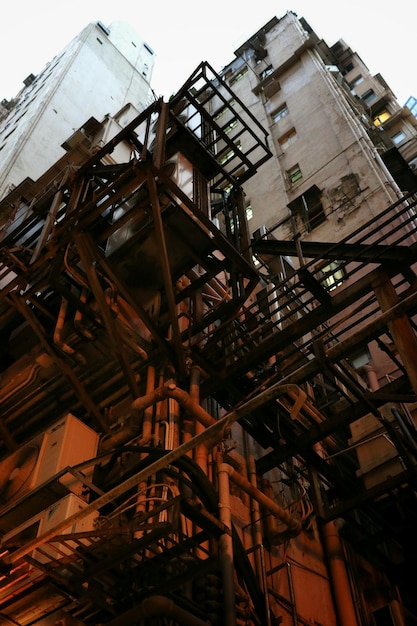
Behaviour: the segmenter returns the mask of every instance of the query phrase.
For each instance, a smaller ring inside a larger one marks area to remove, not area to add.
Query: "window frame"
[[[298,183],[303,177],[302,171],[300,165],[297,163],[286,171],[287,177],[291,185],[294,185]]]
[[[276,110],[271,116],[274,123],[276,123],[281,119],[282,119],[288,115],[289,115],[289,111],[288,107],[286,103],[285,103],[277,109]]]
[[[278,143],[281,149],[285,151],[286,150],[297,140],[298,136],[296,131],[294,127],[293,127],[285,133],[280,137],[278,139]]]

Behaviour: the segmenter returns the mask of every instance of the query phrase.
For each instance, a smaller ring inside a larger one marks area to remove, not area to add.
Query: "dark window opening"
[[[344,66],[342,70],[342,74],[344,75],[348,73],[352,70],[354,69],[354,64],[351,62]]]
[[[298,215],[304,224],[308,233],[326,220],[326,218],[320,197],[321,195],[321,191],[317,186],[313,185],[304,193],[293,201],[288,205],[292,213]]]

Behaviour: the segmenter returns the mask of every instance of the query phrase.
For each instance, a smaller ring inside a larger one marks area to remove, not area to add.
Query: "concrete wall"
[[[0,180],[0,198],[6,194],[11,185],[18,185],[26,176],[36,180],[53,163],[65,153],[61,145],[78,128],[82,126],[89,117],[93,116],[100,121],[108,114],[113,115],[127,103],[132,103],[140,112],[149,104],[150,92],[149,79],[144,73],[151,75],[154,56],[138,37],[134,38],[131,27],[127,27],[124,39],[124,24],[117,23],[113,40],[98,24],[90,24],[70,43],[20,95],[14,109],[4,121],[3,126],[10,125],[0,136],[0,162],[2,169]],[[9,130],[13,128],[13,134],[6,138]],[[123,48],[120,52],[117,45]]]
[[[341,77],[328,64],[317,44],[319,40],[315,34],[302,28],[302,24],[291,11],[278,21],[271,29],[264,33],[267,55],[259,61],[250,45],[239,50],[240,57],[225,69],[224,75],[236,93],[256,117],[269,131],[269,144],[274,156],[260,168],[259,174],[244,185],[247,201],[251,203],[254,215],[249,225],[252,232],[262,224],[272,227],[287,219],[285,224],[275,233],[278,238],[291,238],[295,233],[288,221],[291,213],[287,205],[315,184],[320,190],[323,207],[327,218],[325,222],[308,234],[303,232],[305,239],[328,240],[339,239],[368,220],[397,199],[398,189],[382,161],[361,120],[350,104],[346,89],[341,83]],[[301,167],[302,177],[295,185],[289,182],[287,172],[297,164]],[[283,148],[279,141],[293,128],[296,134],[295,141]],[[285,104],[289,114],[274,122],[274,115]],[[233,82],[234,78],[246,64],[250,70],[237,82]],[[261,82],[261,73],[270,66],[272,74]],[[269,79],[274,80],[277,86],[274,93],[270,93]],[[301,232],[304,225],[297,219],[297,228]]]

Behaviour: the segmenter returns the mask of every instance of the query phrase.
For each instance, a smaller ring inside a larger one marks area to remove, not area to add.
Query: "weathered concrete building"
[[[304,22],[290,13],[269,23],[238,50],[238,58],[219,75],[203,62],[169,102],[158,100],[132,118],[133,106],[107,117],[89,109],[77,132],[63,143],[67,151],[35,180],[23,181],[0,201],[3,222],[0,251],[0,454],[0,619],[19,626],[238,625],[402,626],[416,623],[415,583],[408,573],[416,561],[416,339],[417,201],[412,170],[414,127],[380,79],[367,76],[363,64],[342,41],[329,49]],[[364,109],[345,81],[355,82],[359,72],[391,118],[381,132],[382,108]]]
[[[32,74],[24,80],[24,87],[12,101],[3,100],[0,118],[0,198],[26,177],[36,179],[66,152],[61,144],[85,123],[90,114],[100,120],[107,114],[113,115],[128,104],[141,111],[151,102],[150,82],[154,63],[154,51],[127,23],[116,22],[108,28],[99,22],[90,24],[78,35],[36,76]],[[94,128],[87,128],[87,132],[94,132]]]
[[[244,186],[251,209],[250,231],[254,231],[263,225],[278,238],[287,239],[300,235],[305,239],[337,240],[380,212],[381,208],[394,201],[403,193],[416,185],[412,168],[417,164],[417,126],[408,109],[400,106],[393,93],[380,75],[372,76],[361,58],[342,41],[330,47],[313,32],[306,21],[289,12],[282,19],[274,18],[236,51],[236,59],[222,70],[222,77],[251,109],[257,119],[269,131],[269,145],[274,157],[262,169],[261,173]]]

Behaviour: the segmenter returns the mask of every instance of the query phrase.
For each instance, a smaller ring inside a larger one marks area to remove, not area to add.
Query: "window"
[[[352,70],[354,69],[354,64],[351,62],[350,62],[344,66],[342,70],[342,74],[344,75],[348,73]]]
[[[296,183],[302,179],[302,173],[299,165],[298,164],[294,165],[291,169],[287,170],[287,175],[289,180],[291,184],[295,184]]]
[[[213,118],[215,120],[217,120],[223,116],[226,112],[230,111],[230,107],[236,106],[235,105],[235,99],[230,99],[227,104],[223,106],[218,110],[214,113]]]
[[[9,132],[4,138],[4,142],[12,133],[14,133],[16,129],[16,126],[10,131]]]
[[[291,130],[286,133],[278,139],[279,144],[283,150],[285,150],[296,141],[297,137],[297,133],[293,127]]]
[[[224,132],[228,134],[229,133],[235,128],[237,127],[239,123],[237,119],[233,120],[229,123],[227,124],[223,127]]]
[[[374,116],[373,122],[375,126],[379,126],[381,125],[391,117],[391,114],[385,109],[384,109]]]
[[[261,81],[274,72],[272,65],[270,65],[259,74],[259,78]]]
[[[233,159],[233,158],[236,154],[236,152],[234,149],[230,149],[222,155],[219,160],[220,164],[223,165]],[[239,150],[241,149],[241,145],[239,141],[236,145],[236,146]]]
[[[287,106],[288,105],[284,104],[274,113],[272,114],[272,118],[274,122],[278,121],[287,115],[288,115],[289,111]]]
[[[318,273],[318,277],[323,287],[330,291],[334,289],[342,283],[344,279],[345,275],[344,269],[339,261],[333,261],[327,265],[321,268],[321,269]]]
[[[300,217],[304,224],[308,233],[326,220],[326,218],[321,201],[321,191],[317,186],[313,185],[303,194],[297,198],[288,205],[292,213]]]
[[[237,216],[229,218],[230,229],[231,233],[234,233],[235,229],[235,225],[239,226],[239,220]],[[246,219],[248,222],[253,216],[253,210],[250,204],[245,207]]]
[[[353,89],[358,85],[363,82],[364,78],[360,75],[348,84],[351,89]]]
[[[369,89],[368,91],[364,93],[361,97],[363,101],[367,104],[371,104],[372,102],[376,100],[377,97],[375,93],[372,89]]]
[[[230,85],[233,85],[242,79],[248,72],[248,68],[247,66],[233,76],[230,80]]]
[[[149,54],[154,55],[154,51],[153,50],[145,41],[143,44],[144,48],[148,51]]]
[[[391,138],[391,139],[395,145],[397,145],[401,143],[406,137],[405,133],[402,131],[398,131],[398,132],[394,134]]]

